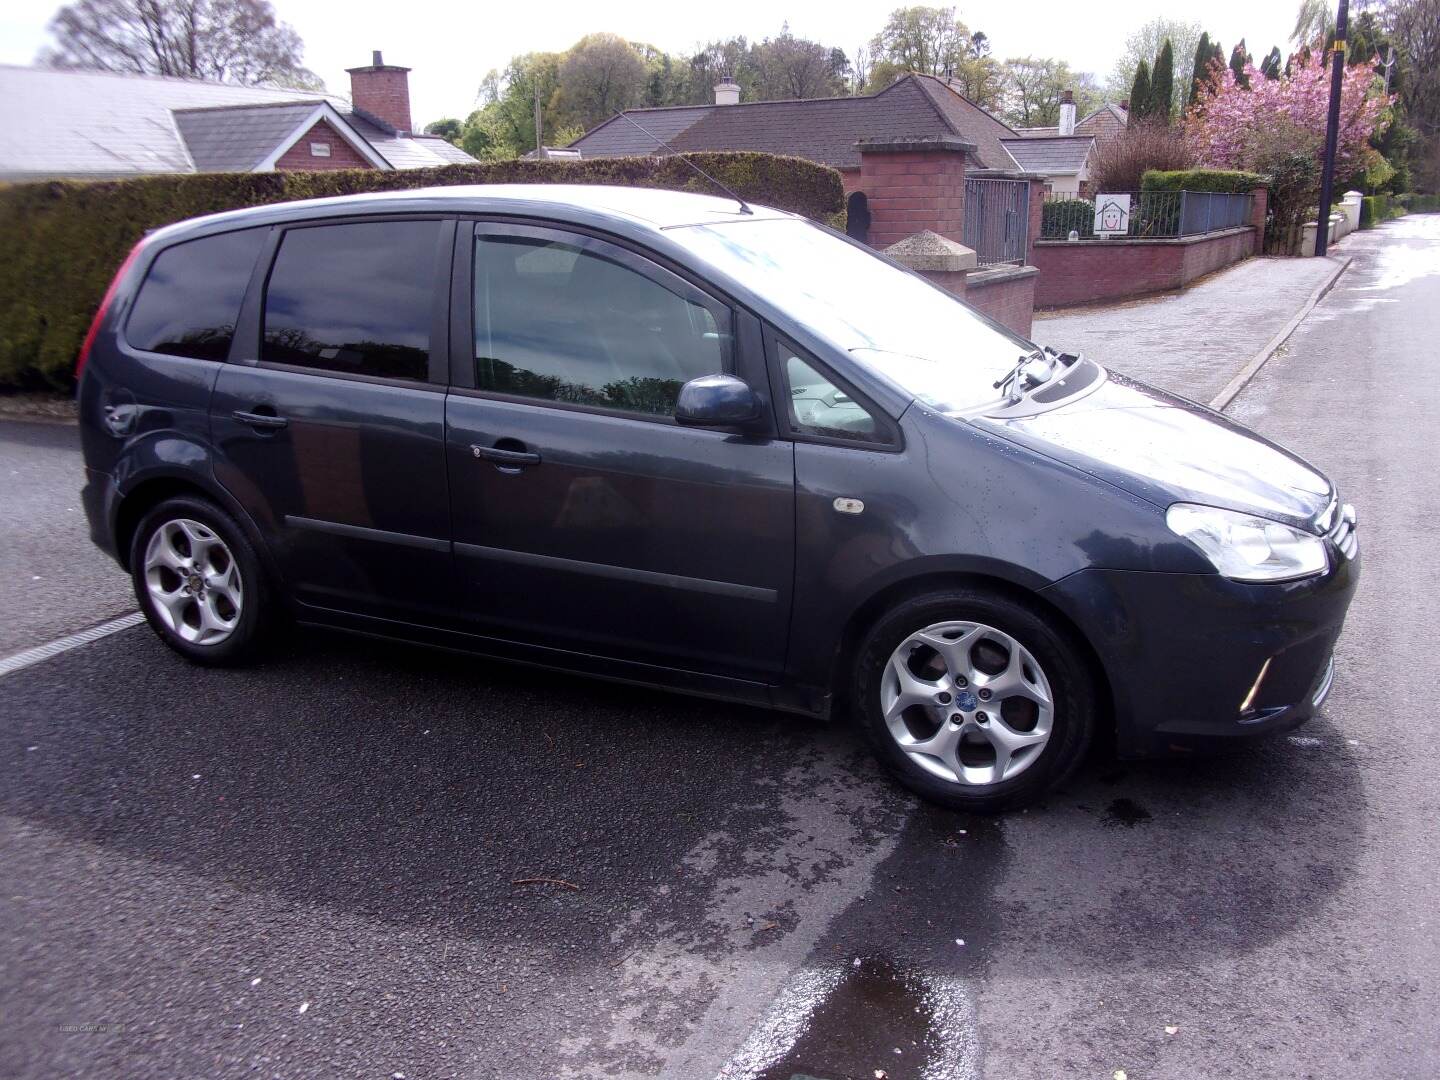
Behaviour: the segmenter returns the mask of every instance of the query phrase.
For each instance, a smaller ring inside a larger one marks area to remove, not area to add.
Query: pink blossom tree
[[[1254,171],[1271,177],[1270,200],[1278,222],[1292,233],[1318,197],[1329,97],[1331,63],[1322,49],[1309,57],[1298,58],[1279,79],[1269,79],[1247,64],[1248,89],[1228,66],[1213,65],[1211,77],[1185,117],[1185,135],[1200,164],[1210,167]],[[1368,65],[1355,65],[1344,70],[1336,160],[1336,174],[1346,175],[1366,166],[1377,153],[1367,144],[1390,105]]]

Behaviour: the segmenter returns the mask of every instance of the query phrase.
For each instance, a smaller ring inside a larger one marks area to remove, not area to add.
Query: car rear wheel
[[[196,663],[215,665],[240,663],[254,656],[269,615],[270,600],[263,571],[252,545],[230,516],[210,501],[192,496],[176,496],[157,505],[144,516],[133,537],[129,563],[137,599],[153,630],[172,648]]]
[[[1082,757],[1094,727],[1095,689],[1087,664],[1070,636],[1039,607],[989,590],[958,589],[909,598],[880,619],[861,644],[853,691],[857,719],[880,760],[900,782],[923,797],[960,810],[997,811],[1030,802],[1066,777]]]

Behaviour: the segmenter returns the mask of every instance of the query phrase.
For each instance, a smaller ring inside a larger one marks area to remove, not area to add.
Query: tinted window
[[[693,378],[724,371],[729,345],[728,312],[694,303],[642,274],[604,256],[563,242],[517,237],[477,237],[475,260],[477,386],[495,392],[651,414],[672,415],[681,385]]]
[[[294,229],[284,235],[266,291],[262,360],[334,371],[392,378],[426,380],[428,370],[439,221],[400,221],[335,225]]]
[[[882,429],[869,411],[782,342],[779,348],[789,392],[789,408],[791,424],[797,432],[813,435],[874,443],[886,441]]]
[[[266,232],[260,228],[192,240],[165,249],[157,256],[142,285],[126,327],[125,338],[132,347],[148,351],[213,360],[226,359],[241,304]]]

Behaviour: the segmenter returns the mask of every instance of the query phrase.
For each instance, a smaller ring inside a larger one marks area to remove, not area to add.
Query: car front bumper
[[[1328,573],[1299,581],[1260,585],[1235,582],[1215,574],[1191,575],[1090,569],[1068,576],[1041,592],[1076,622],[1094,648],[1106,674],[1115,709],[1117,748],[1122,756],[1139,757],[1217,750],[1265,734],[1292,729],[1310,718],[1328,694],[1334,677],[1333,651],[1359,578],[1359,559],[1333,551]]]

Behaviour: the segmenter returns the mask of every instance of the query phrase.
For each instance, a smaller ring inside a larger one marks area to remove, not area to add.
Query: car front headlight
[[[1167,524],[1173,532],[1195,544],[1223,576],[1236,580],[1273,582],[1305,577],[1325,571],[1329,565],[1323,538],[1278,522],[1243,513],[1195,504],[1177,503],[1170,506],[1166,515]]]

